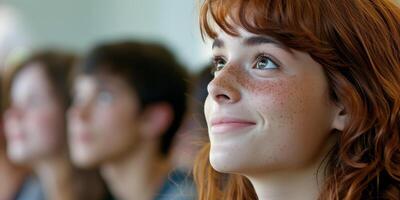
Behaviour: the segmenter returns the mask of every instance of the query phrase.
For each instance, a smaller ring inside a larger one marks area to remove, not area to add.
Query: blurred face
[[[321,66],[305,53],[293,50],[288,50],[273,39],[266,36],[256,35],[240,29],[240,37],[234,37],[221,32],[213,45],[214,62],[216,69],[215,76],[208,86],[209,95],[205,104],[205,112],[211,144],[210,159],[212,166],[218,171],[248,174],[269,172],[274,170],[291,169],[297,169],[312,164],[322,157],[321,153],[328,146],[328,141],[331,136],[333,118],[337,109],[335,105],[330,102],[327,81]]]
[[[39,64],[30,64],[17,74],[12,84],[10,94],[10,107],[6,110],[4,118],[5,128],[7,143],[7,153],[11,160],[20,163],[28,163],[54,155],[59,152],[64,146],[65,141],[64,124],[65,119],[64,112],[59,100],[56,96],[43,70]]]
[[[139,111],[139,105],[138,100],[130,87],[122,80],[118,77],[110,75],[98,76],[81,75],[76,79],[75,88],[74,103],[69,112],[68,118],[71,156],[75,164],[85,167],[92,167],[121,157],[132,151],[137,145],[137,114]]]

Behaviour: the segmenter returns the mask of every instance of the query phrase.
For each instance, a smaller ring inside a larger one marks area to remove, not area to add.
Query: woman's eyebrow
[[[278,45],[280,45],[281,44],[274,39],[269,37],[263,36],[252,36],[243,39],[243,44],[247,45],[248,46],[252,46],[266,44],[270,43]]]
[[[293,53],[289,48],[280,42],[275,39],[271,37],[265,36],[252,36],[244,38],[242,43],[247,46],[256,46],[266,44],[271,44],[275,45],[291,54]]]
[[[251,36],[253,37],[244,38],[244,42],[243,43],[247,46],[254,46],[268,43],[279,44],[281,44],[280,43],[273,39],[269,37],[259,36]],[[212,46],[213,50],[215,48],[222,48],[224,47],[224,43],[221,39],[217,38],[215,39],[214,40]]]
[[[291,54],[293,54],[293,53],[290,48],[289,48],[277,40],[271,37],[267,36],[251,36],[249,37],[244,37],[242,43],[246,46],[256,46],[266,44],[273,44],[282,49],[286,51]],[[224,48],[225,44],[224,41],[219,38],[215,38],[212,45],[212,49],[217,48]]]

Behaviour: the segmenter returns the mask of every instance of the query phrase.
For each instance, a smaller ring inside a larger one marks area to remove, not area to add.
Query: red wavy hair
[[[313,59],[322,65],[328,79],[332,101],[341,103],[349,116],[349,124],[339,135],[337,143],[326,157],[328,164],[324,171],[325,181],[319,199],[339,200],[376,199],[400,199],[400,34],[400,8],[394,1],[384,0],[315,0],[311,1],[293,0],[278,1],[272,0],[205,0],[201,7],[200,18],[200,25],[203,36],[216,37],[215,25],[230,35],[238,35],[235,25],[239,25],[251,33],[271,36],[290,48],[309,53]],[[213,170],[209,162],[209,143],[199,153],[194,170],[195,179],[198,185],[199,199],[224,199],[235,200],[258,199],[251,184],[245,177],[220,173]]]

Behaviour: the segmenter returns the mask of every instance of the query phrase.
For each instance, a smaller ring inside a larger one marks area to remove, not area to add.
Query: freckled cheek
[[[274,155],[283,155],[294,160],[298,158],[289,156],[296,155],[300,156],[299,152],[308,152],[304,149],[304,144],[308,144],[305,140],[304,134],[308,134],[308,125],[307,118],[310,113],[306,112],[304,102],[306,99],[304,96],[304,92],[301,87],[295,86],[291,84],[277,84],[273,89],[259,90],[260,92],[254,94],[251,99],[253,99],[250,105],[255,105],[254,110],[257,110],[267,125],[263,130],[267,133],[256,137],[256,140],[253,146],[262,146],[263,142],[260,143],[256,141],[266,141],[259,137],[267,138],[271,145],[270,148],[265,148],[265,153],[262,155],[272,155],[268,160],[279,160],[282,158],[273,156]]]
[[[252,87],[257,89],[253,90],[253,96],[250,100],[251,101],[250,105],[255,105],[257,111],[267,120],[275,126],[286,126],[289,124],[294,124],[297,117],[300,113],[300,115],[304,113],[304,99],[302,95],[302,89],[297,82],[285,80],[287,81],[282,81],[270,83],[266,83],[261,87]]]

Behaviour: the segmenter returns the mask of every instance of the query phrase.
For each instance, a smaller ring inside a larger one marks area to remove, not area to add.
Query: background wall
[[[59,46],[83,52],[90,48],[96,43],[100,41],[107,40],[129,38],[138,38],[146,40],[161,42],[174,50],[179,59],[193,71],[196,71],[209,61],[209,47],[203,43],[200,36],[197,19],[198,11],[197,0],[106,0],[7,0],[2,2],[13,8],[19,15],[24,27],[28,31],[31,43],[33,47],[51,46]]]

